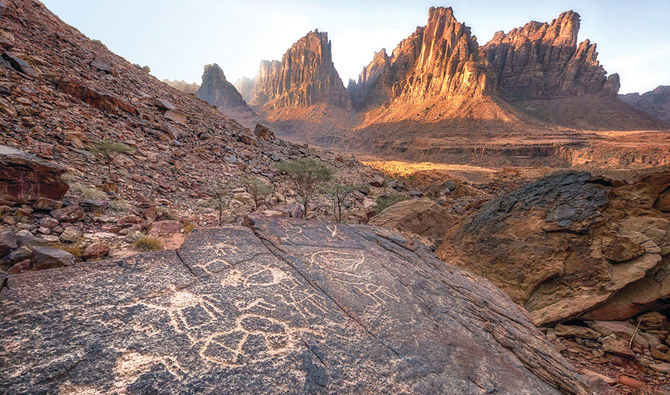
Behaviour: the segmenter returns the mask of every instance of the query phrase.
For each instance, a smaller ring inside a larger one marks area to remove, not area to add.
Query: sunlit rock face
[[[492,93],[493,82],[487,74],[486,63],[480,53],[476,39],[466,25],[457,21],[451,8],[431,7],[427,25],[419,28],[409,37],[401,42],[389,58],[385,50],[376,53],[372,62],[364,68],[357,82],[350,84],[349,89],[355,108],[361,109],[392,100],[413,101],[441,97],[466,96],[476,97]]]
[[[515,100],[542,99],[560,96],[577,96],[600,93],[614,95],[619,91],[619,79],[616,73],[607,78],[607,73],[597,60],[596,44],[591,44],[589,39],[577,44],[577,38],[580,26],[580,15],[572,11],[563,13],[550,23],[531,22],[520,28],[513,29],[509,33],[499,32],[482,48],[485,55],[495,73],[499,92],[504,98]]]
[[[343,84],[333,64],[331,50],[331,43],[326,33],[315,30],[298,40],[284,55],[281,61],[263,61],[257,75],[251,102],[254,106],[263,106],[274,109],[289,108],[305,108],[318,103],[325,103],[344,108],[351,108],[351,103]]]

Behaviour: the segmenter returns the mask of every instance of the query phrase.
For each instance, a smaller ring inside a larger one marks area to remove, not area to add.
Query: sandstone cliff
[[[398,45],[389,59],[384,49],[377,53],[371,63],[364,68],[357,83],[351,85],[349,90],[356,108],[361,109],[385,102],[396,100],[405,101],[414,101],[440,97],[479,97],[492,92],[493,82],[487,72],[487,65],[480,53],[476,38],[472,36],[469,28],[455,19],[452,8],[432,7],[429,12],[427,26],[418,28],[413,34]]]
[[[639,109],[648,113],[661,120],[670,121],[670,86],[659,86],[651,91],[642,94],[636,93],[632,93],[623,95],[619,95],[619,98],[625,102]]]
[[[341,80],[332,62],[331,45],[327,33],[316,30],[309,33],[295,43],[291,47],[284,55],[281,62],[262,61],[255,83],[252,104],[258,106],[263,106],[263,110],[268,111],[286,108],[305,108],[318,103],[325,103],[344,108],[351,108],[351,103]]]
[[[251,100],[253,92],[254,84],[254,80],[250,79],[246,77],[242,77],[236,81],[234,85],[236,89],[247,103]]]
[[[202,83],[196,94],[197,97],[204,100],[217,107],[223,108],[246,107],[246,103],[240,94],[231,83],[227,81],[224,73],[218,64],[205,65],[202,77]]]
[[[482,49],[497,77],[498,91],[504,98],[512,100],[543,99],[561,96],[581,96],[587,94],[600,94],[615,95],[619,88],[619,79],[617,73],[607,77],[606,72],[597,59],[596,44],[591,44],[588,39],[577,45],[577,37],[580,26],[580,16],[571,10],[563,13],[550,23],[531,22],[520,28],[514,29],[508,33],[498,32]]]

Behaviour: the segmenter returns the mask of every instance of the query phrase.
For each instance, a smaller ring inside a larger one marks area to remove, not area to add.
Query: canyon
[[[644,94],[619,95],[619,75],[606,73],[590,40],[578,41],[580,15],[568,10],[549,23],[533,22],[494,37],[483,46],[450,7],[430,7],[427,22],[390,51],[378,50],[358,78],[345,86],[334,64],[329,34],[315,29],[296,41],[279,60],[262,60],[256,76],[231,83],[218,63],[204,65],[201,84],[160,80],[65,23],[37,0],[0,0],[0,351],[1,392],[118,393],[254,392],[559,393],[581,394],[660,393],[670,390],[670,133],[665,86]]]
[[[597,58],[596,45],[588,40],[579,43],[577,39],[581,21],[578,13],[567,11],[549,23],[531,22],[507,33],[499,32],[481,47],[468,27],[457,21],[451,8],[434,7],[429,10],[428,22],[396,46],[389,57],[384,48],[377,52],[356,81],[350,81],[345,89],[334,67],[327,33],[312,31],[294,44],[280,61],[262,61],[256,78],[244,80],[249,105],[284,138],[294,141],[407,160],[465,164],[486,162],[489,166],[524,165],[618,167],[660,166],[667,164],[667,147],[664,143],[670,124],[622,101],[617,96],[620,84],[618,74],[608,74]]]

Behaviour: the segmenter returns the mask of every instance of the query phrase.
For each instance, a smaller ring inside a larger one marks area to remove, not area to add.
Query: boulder
[[[653,207],[659,196],[670,187],[670,172],[660,172],[633,182],[614,185],[611,181],[586,172],[565,171],[552,174],[486,204],[476,213],[448,232],[438,254],[491,279],[528,310],[537,325],[559,322],[576,317],[593,320],[625,320],[649,309],[667,306],[670,294],[670,263],[665,256],[670,250],[670,215]]]
[[[70,227],[65,228],[59,237],[60,241],[68,243],[76,243],[82,236],[82,232],[77,228],[73,226],[68,226]]]
[[[175,220],[162,220],[164,221],[159,221],[152,223],[149,233],[151,235],[169,235],[181,232],[182,227],[180,222]]]
[[[54,200],[60,200],[68,190],[68,185],[60,179],[61,174],[65,171],[65,167],[44,160],[20,150],[0,145],[0,199],[5,199],[21,204],[35,202],[42,198],[46,198]]]
[[[85,213],[79,205],[74,204],[50,212],[50,215],[56,219],[63,222],[75,222],[80,221],[85,218]]]
[[[447,231],[454,222],[454,218],[447,212],[445,208],[427,198],[414,199],[402,201],[384,210],[369,221],[370,225],[382,226],[407,232],[426,238],[431,246],[436,247],[440,245]]]
[[[102,242],[95,242],[86,247],[82,254],[82,257],[87,260],[100,258],[108,254],[110,250],[110,248],[106,243]]]
[[[0,260],[0,264],[5,267],[10,267],[18,262],[25,260],[29,260],[33,253],[29,247],[25,246],[21,246],[14,250],[10,253],[1,259]]]
[[[44,197],[39,197],[36,201],[32,206],[35,210],[46,211],[50,211],[60,209],[63,205],[61,201],[51,199]]]
[[[526,313],[488,281],[440,261],[424,247],[412,243],[396,232],[376,227],[255,218],[251,229],[242,227],[196,228],[178,251],[163,251],[10,277],[0,299],[3,323],[0,327],[0,378],[5,392],[57,392],[65,388],[98,393],[119,392],[160,392],[265,393],[279,390],[302,393],[475,393],[492,392],[526,394],[592,393],[577,372],[549,343],[527,318]]]
[[[75,257],[71,254],[61,249],[43,246],[32,246],[33,253],[32,257],[33,267],[38,270],[48,269],[56,267],[69,266],[75,264]]]
[[[254,130],[254,134],[259,138],[266,140],[270,140],[275,138],[274,132],[273,132],[267,127],[263,125],[259,124],[257,124]]]
[[[18,247],[16,237],[13,232],[6,230],[8,231],[0,231],[0,258],[1,258],[7,255],[11,252]]]
[[[183,125],[187,125],[187,119],[183,112],[182,112],[178,110],[169,110],[164,113],[164,117],[176,123]]]

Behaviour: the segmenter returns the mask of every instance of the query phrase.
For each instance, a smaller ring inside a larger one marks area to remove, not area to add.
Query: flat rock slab
[[[588,393],[588,389],[573,368],[547,343],[522,310],[488,281],[440,261],[422,245],[414,244],[395,232],[367,226],[324,224],[277,219],[255,220],[252,228],[230,227],[195,230],[180,249],[10,276],[0,295],[0,388],[3,393],[47,392],[52,393],[194,393],[198,392],[237,393],[373,392],[378,393]]]

